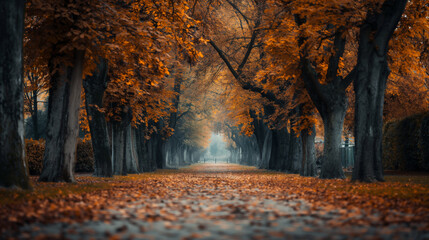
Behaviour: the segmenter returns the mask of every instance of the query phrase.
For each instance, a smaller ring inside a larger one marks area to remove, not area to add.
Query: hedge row
[[[43,160],[45,145],[43,140],[39,140],[25,139],[26,147],[26,159],[29,167],[29,171],[31,175],[40,175],[42,170]],[[94,163],[92,147],[91,142],[87,141],[85,142],[79,141],[77,147],[77,159],[75,167],[75,172],[94,172]]]
[[[426,113],[408,117],[402,120],[387,123],[384,127],[383,132],[383,162],[384,168],[390,170],[429,171],[429,113]]]

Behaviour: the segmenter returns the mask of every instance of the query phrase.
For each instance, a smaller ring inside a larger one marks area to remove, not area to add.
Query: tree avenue
[[[24,114],[31,120],[31,139],[44,138],[45,146],[42,171],[38,181],[57,182],[75,182],[74,172],[79,131],[86,131],[92,146],[95,176],[108,177],[153,171],[160,168],[173,168],[203,161],[208,156],[220,154],[221,150],[209,140],[213,133],[222,135],[229,153],[223,157],[226,161],[321,178],[345,178],[340,151],[344,137],[349,133],[355,144],[352,180],[369,182],[384,181],[382,162],[382,130],[384,121],[429,111],[428,86],[429,68],[429,4],[423,0],[355,0],[329,1],[303,0],[219,0],[139,1],[30,0],[25,1],[4,1],[0,2],[1,30],[0,142],[0,186],[28,188],[28,165],[25,161]],[[39,102],[47,101],[48,118],[45,133],[40,127]],[[323,152],[316,156],[316,138],[323,138]]]

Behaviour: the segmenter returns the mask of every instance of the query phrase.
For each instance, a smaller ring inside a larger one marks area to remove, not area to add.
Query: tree
[[[322,117],[325,127],[325,160],[322,164],[321,177],[343,177],[338,151],[341,140],[341,129],[347,104],[347,86],[354,80],[356,101],[355,128],[358,160],[354,169],[357,180],[369,181],[382,180],[381,157],[381,138],[382,112],[385,84],[388,74],[388,60],[402,76],[408,74],[424,77],[420,61],[414,57],[420,53],[415,46],[422,46],[425,41],[423,37],[427,28],[427,13],[423,13],[428,6],[420,1],[411,1],[409,11],[403,14],[406,1],[347,1],[340,4],[334,1],[319,2],[308,0],[301,1],[272,1],[270,11],[285,17],[280,17],[272,31],[276,34],[270,44],[278,62],[287,64],[283,72],[284,80],[299,76],[293,69],[301,69],[301,76],[307,91]],[[397,48],[388,54],[388,45],[390,40],[394,42]],[[299,46],[299,55],[295,50],[291,45]],[[279,28],[289,29],[289,31],[278,31]],[[357,105],[361,106],[358,110]]]
[[[86,111],[89,117],[88,122],[90,126],[91,139],[93,148],[95,171],[94,175],[102,177],[111,177],[113,174],[112,170],[111,151],[109,143],[109,139],[107,125],[103,109],[103,101],[105,89],[107,88],[108,78],[108,64],[106,59],[100,59],[100,61],[95,72],[86,78],[83,83],[85,94]]]
[[[353,171],[352,180],[369,181],[384,181],[382,165],[382,145],[383,107],[386,82],[390,72],[388,65],[388,58],[389,42],[405,9],[406,0],[385,0],[380,11],[369,11],[364,22],[360,29],[358,59],[357,62],[357,74],[354,83],[356,97],[355,120],[355,140],[356,144],[355,157],[355,165]]]
[[[0,78],[0,156],[0,186],[11,188],[15,187],[27,189],[30,188],[28,167],[25,158],[24,126],[23,107],[23,46],[24,16],[25,2],[21,0],[15,1],[0,1],[0,17],[1,21],[0,28],[0,66],[1,71]]]

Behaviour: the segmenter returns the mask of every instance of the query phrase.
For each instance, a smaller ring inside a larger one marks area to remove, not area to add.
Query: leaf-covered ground
[[[0,226],[1,238],[36,239],[218,239],[399,239],[429,239],[429,187],[426,176],[419,176],[417,183],[412,183],[408,177],[387,178],[388,182],[367,184],[351,182],[347,180],[325,180],[262,170],[231,164],[199,164],[177,170],[164,170],[153,173],[116,177],[112,179],[78,176],[78,184],[54,183],[38,183],[34,181],[34,191],[0,190]]]

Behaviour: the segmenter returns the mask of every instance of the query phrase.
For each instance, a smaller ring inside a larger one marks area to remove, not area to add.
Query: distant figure
[[[216,164],[216,158],[214,159],[215,161]]]

